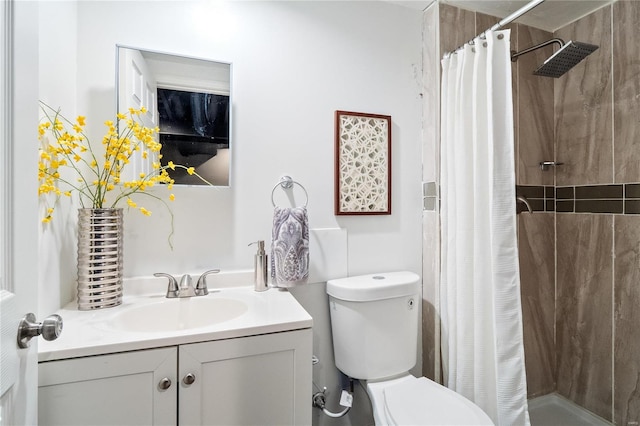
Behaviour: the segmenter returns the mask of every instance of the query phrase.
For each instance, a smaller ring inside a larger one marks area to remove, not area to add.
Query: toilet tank
[[[420,277],[414,273],[404,271],[357,276],[327,281],[335,360],[337,368],[349,377],[367,380],[381,379],[408,372],[416,364],[420,293]]]

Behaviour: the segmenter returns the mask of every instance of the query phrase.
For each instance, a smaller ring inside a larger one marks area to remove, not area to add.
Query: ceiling
[[[614,1],[614,0],[547,0],[516,20],[518,22],[552,32]],[[530,2],[526,0],[510,1],[478,0],[437,0],[441,2],[465,9],[503,18],[514,12]],[[404,6],[423,10],[436,0],[400,0],[392,2]]]

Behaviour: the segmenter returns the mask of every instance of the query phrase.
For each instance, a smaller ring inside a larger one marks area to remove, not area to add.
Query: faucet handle
[[[168,298],[175,298],[179,296],[179,289],[177,280],[172,275],[165,273],[154,273],[155,278],[156,277],[165,277],[169,279],[169,281],[166,296]]]
[[[206,277],[207,275],[220,272],[220,269],[214,269],[205,272],[198,278],[197,283],[195,288],[195,292],[196,296],[201,296],[206,295],[208,294],[208,290],[206,282]]]

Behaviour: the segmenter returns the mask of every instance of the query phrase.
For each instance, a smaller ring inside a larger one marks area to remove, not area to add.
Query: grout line
[[[611,345],[611,393],[612,397],[611,408],[611,420],[613,423],[615,416],[615,330],[615,272],[616,266],[615,243],[616,216],[613,214],[612,223],[612,254],[611,252],[612,264],[611,289],[612,290],[611,301]]]
[[[616,218],[614,214],[612,221],[612,296],[611,302],[612,306],[611,318],[612,322],[611,327],[611,421],[615,423],[615,268],[616,264],[615,253],[615,240]],[[615,163],[615,92],[614,47],[614,3],[610,7],[610,52],[611,66],[610,70],[611,74],[611,123],[612,157],[612,180],[616,183]],[[623,215],[626,211],[625,203],[626,195],[625,188],[623,185]]]

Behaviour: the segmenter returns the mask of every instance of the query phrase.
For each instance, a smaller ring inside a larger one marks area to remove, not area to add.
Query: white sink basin
[[[112,327],[120,330],[134,332],[161,332],[183,330],[204,327],[236,318],[248,311],[248,305],[242,301],[228,298],[194,297],[189,298],[167,299],[156,303],[137,306],[124,310],[113,317],[109,324]]]

